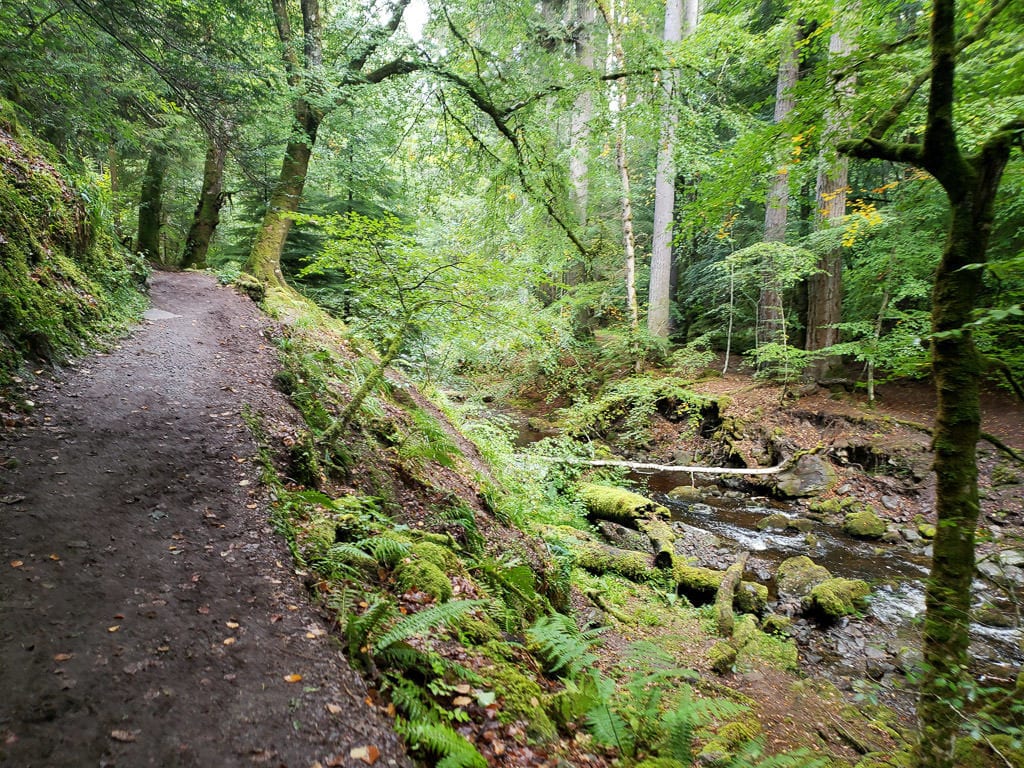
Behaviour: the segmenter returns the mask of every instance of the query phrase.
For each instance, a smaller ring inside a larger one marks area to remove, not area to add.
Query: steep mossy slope
[[[122,324],[142,306],[138,286],[143,266],[115,244],[104,219],[104,190],[100,184],[74,186],[60,166],[53,148],[38,140],[18,124],[10,105],[0,101],[0,384],[8,380],[26,358],[49,359],[80,349],[86,340]]]

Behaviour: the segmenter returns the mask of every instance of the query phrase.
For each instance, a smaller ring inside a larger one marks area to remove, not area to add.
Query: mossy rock
[[[773,613],[764,617],[761,622],[761,630],[767,634],[785,637],[790,637],[792,630],[792,621],[789,617]]]
[[[865,539],[879,539],[885,534],[887,526],[885,522],[870,505],[865,504],[858,510],[847,513],[842,526],[843,530],[852,537]]]
[[[670,490],[667,495],[674,500],[687,501],[698,501],[702,499],[702,494],[700,488],[692,485],[681,485]]]
[[[612,573],[639,583],[645,582],[656,576],[659,571],[654,567],[654,559],[651,554],[622,549],[592,542],[578,541],[571,548],[578,566],[597,575]]]
[[[338,522],[333,515],[313,513],[309,518],[299,529],[296,537],[299,550],[307,561],[323,556],[339,541]]]
[[[440,602],[444,602],[452,597],[452,587],[449,577],[436,565],[428,560],[409,558],[402,559],[395,569],[394,574],[397,583],[403,591],[417,590],[430,595]]]
[[[461,562],[457,554],[448,547],[431,540],[423,539],[415,541],[411,546],[410,551],[413,557],[430,562],[446,573],[455,573],[463,570]]]
[[[478,671],[486,686],[492,688],[499,698],[498,720],[503,723],[524,722],[530,735],[541,740],[551,740],[556,734],[556,729],[547,712],[551,700],[541,689],[537,682],[523,673],[513,664],[503,661],[495,661]]]
[[[668,517],[668,510],[645,497],[622,488],[591,483],[584,483],[577,487],[577,495],[586,508],[590,517],[598,519],[605,519],[625,524],[629,524],[639,519],[653,517]]]
[[[805,607],[809,612],[831,621],[857,613],[867,607],[867,599],[870,594],[870,587],[865,581],[858,579],[832,578],[813,587],[805,601]]]
[[[255,302],[262,302],[266,297],[266,285],[253,275],[243,272],[236,277],[233,284],[238,290],[246,295]]]
[[[738,654],[737,649],[729,643],[724,641],[719,641],[708,650],[708,659],[713,670],[719,674],[723,675],[731,671],[736,661]]]
[[[766,611],[769,594],[768,587],[760,583],[745,581],[740,584],[735,594],[733,604],[735,609],[743,613],[761,615]]]
[[[809,557],[801,555],[787,559],[780,564],[776,576],[778,592],[780,596],[802,598],[806,597],[815,586],[833,577],[825,567],[816,564]]]
[[[834,469],[828,461],[819,456],[811,454],[804,454],[798,458],[794,466],[778,475],[776,483],[776,490],[781,495],[792,498],[820,495],[829,491],[837,482],[838,478]]]
[[[922,538],[929,539],[934,539],[936,532],[936,526],[929,523],[920,523],[917,527],[917,532]]]
[[[752,718],[730,722],[721,726],[712,738],[699,752],[697,763],[703,766],[725,766],[731,764],[739,748],[757,738],[761,733],[761,727],[757,720]]]
[[[689,764],[675,759],[664,757],[652,757],[646,759],[641,762],[636,764],[633,768],[689,768]]]
[[[737,618],[731,643],[739,650],[734,666],[738,669],[759,669],[767,665],[781,670],[794,671],[798,670],[798,652],[795,644],[792,640],[768,634],[759,629],[756,617],[745,615]]]
[[[1015,744],[1013,737],[1007,734],[991,734],[980,740],[962,738],[957,741],[955,749],[955,764],[960,768],[1004,768],[1008,765],[1018,768],[1024,768],[1024,748],[1019,743]]]
[[[858,502],[852,497],[844,497],[840,498],[833,498],[814,500],[809,505],[809,512],[822,516],[836,516],[855,506]]]

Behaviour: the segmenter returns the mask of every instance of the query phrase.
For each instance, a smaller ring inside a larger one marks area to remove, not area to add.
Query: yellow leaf
[[[24,565],[23,561],[19,560],[15,560],[10,562],[11,567],[14,568],[18,568]]]
[[[342,711],[342,707],[336,704],[332,703],[327,703],[326,708],[329,713],[333,715],[339,715]]]
[[[58,653],[53,657],[55,662],[63,662],[71,659],[74,654],[66,653]]]
[[[111,738],[117,741],[124,742],[134,742],[136,738],[135,734],[130,731],[124,730],[114,730],[110,732]]]
[[[239,627],[240,625],[236,622],[232,621],[228,621],[227,623],[226,621],[226,626],[231,629],[235,629]]]
[[[463,707],[469,705],[472,701],[471,697],[465,696],[459,696],[453,699],[453,704],[457,707]]]
[[[299,682],[303,679],[302,675],[298,674],[291,674],[284,676],[284,680],[289,683],[295,683]]]
[[[232,637],[228,637],[223,640],[223,645],[228,646],[233,644],[236,642],[236,638]]]
[[[120,630],[120,625],[114,625],[107,628],[108,633],[114,633]]]

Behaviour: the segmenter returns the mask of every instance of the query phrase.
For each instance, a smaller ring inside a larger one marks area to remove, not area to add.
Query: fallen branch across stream
[[[639,471],[666,472],[674,472],[699,474],[765,475],[780,473],[791,466],[792,460],[783,463],[772,467],[762,468],[742,468],[679,466],[627,461],[623,460],[590,460],[571,457],[532,456],[538,459],[555,463],[564,463],[599,467],[603,466],[616,467],[622,467]]]

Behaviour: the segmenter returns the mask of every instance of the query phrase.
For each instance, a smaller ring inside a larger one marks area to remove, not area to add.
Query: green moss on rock
[[[808,595],[813,587],[831,578],[831,573],[824,567],[816,564],[806,555],[789,558],[781,563],[776,574],[777,585],[780,596],[802,598]]]
[[[1024,768],[1024,748],[1008,734],[992,734],[987,736],[982,740],[974,740],[967,738],[958,739],[955,749],[955,763],[960,768],[1004,768],[1008,765],[1018,768]]]
[[[436,565],[428,560],[416,559],[409,557],[402,560],[395,568],[394,575],[399,587],[404,591],[416,590],[430,595],[440,602],[446,601],[452,597],[452,587],[449,577]]]
[[[867,607],[867,599],[870,593],[870,588],[867,583],[859,579],[833,578],[814,586],[805,600],[807,609],[811,612],[833,621],[843,617],[857,613]]]
[[[498,720],[503,723],[510,723],[520,721],[526,723],[528,732],[537,739],[548,740],[556,736],[556,728],[546,712],[550,704],[549,697],[541,689],[537,682],[523,673],[511,663],[495,659],[496,654],[492,654],[492,663],[478,670],[486,686],[492,688],[499,698]]]
[[[886,533],[886,524],[871,506],[865,504],[861,508],[847,514],[843,523],[843,530],[848,534],[856,538],[873,539],[881,538]]]
[[[738,651],[734,646],[727,642],[719,641],[708,650],[708,659],[712,669],[719,674],[725,674],[732,670],[738,655]]]

